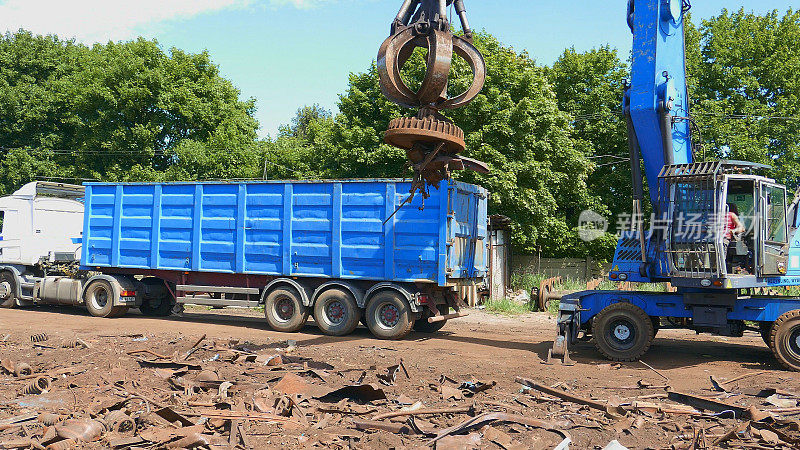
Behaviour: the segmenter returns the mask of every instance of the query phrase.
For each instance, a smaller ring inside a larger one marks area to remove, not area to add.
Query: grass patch
[[[514,290],[524,290],[530,293],[534,288],[538,288],[541,282],[546,278],[544,275],[527,272],[512,272],[510,279],[510,287]]]
[[[515,315],[524,314],[535,310],[535,306],[533,303],[521,304],[513,301],[507,298],[501,299],[490,299],[484,304],[486,312],[505,315]]]

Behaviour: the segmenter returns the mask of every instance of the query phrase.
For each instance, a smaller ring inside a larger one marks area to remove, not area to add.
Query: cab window
[[[785,189],[775,186],[766,186],[766,197],[767,203],[766,218],[767,242],[783,243],[787,242],[786,227],[786,210]]]

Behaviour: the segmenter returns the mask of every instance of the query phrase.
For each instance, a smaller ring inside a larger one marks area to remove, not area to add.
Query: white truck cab
[[[50,262],[79,260],[83,222],[84,205],[80,200],[84,195],[84,187],[50,182],[35,181],[25,185],[11,195],[0,198],[0,264],[33,266],[45,260]]]
[[[25,185],[11,195],[0,198],[0,308],[41,304],[84,305],[92,315],[105,317],[116,317],[122,315],[131,307],[140,307],[144,295],[164,296],[163,283],[140,282],[132,277],[94,273],[80,269],[80,255],[84,217],[84,187],[54,182],[35,181]]]

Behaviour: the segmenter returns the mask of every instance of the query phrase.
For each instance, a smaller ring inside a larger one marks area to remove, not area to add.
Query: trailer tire
[[[592,332],[596,347],[608,359],[616,361],[633,361],[637,360],[646,353],[650,346],[654,337],[653,323],[644,310],[630,303],[620,302],[608,306],[594,317],[592,327]]]
[[[7,271],[3,271],[0,275],[0,283],[7,283],[8,294],[0,302],[0,307],[5,308],[13,308],[17,306],[16,285],[16,278],[13,273]]]
[[[785,368],[795,371],[800,371],[800,310],[794,310],[783,314],[773,324],[770,335],[771,349],[778,360]]]
[[[168,296],[163,296],[159,298],[155,298],[145,299],[139,309],[142,314],[149,317],[166,317],[171,315],[173,305]]]
[[[324,334],[332,336],[343,336],[352,333],[358,325],[362,315],[361,311],[352,295],[345,290],[334,288],[326,290],[316,298],[314,305],[314,318],[317,325]]]
[[[287,286],[279,286],[269,292],[266,298],[264,307],[266,320],[269,325],[273,330],[281,332],[295,332],[301,329],[305,324],[309,316],[309,308],[303,305],[300,295],[295,289]]]
[[[419,320],[416,320],[414,324],[414,331],[424,333],[435,333],[441,330],[446,324],[447,320],[439,322],[429,323],[427,319],[433,316],[430,310],[426,310],[422,315]],[[438,308],[441,314],[444,315],[449,314],[449,307],[445,306]]]
[[[86,289],[84,293],[84,302],[87,309],[91,315],[98,317],[113,318],[122,316],[128,311],[128,306],[113,306],[114,298],[116,294],[110,282],[103,280],[98,280],[91,283]]]
[[[146,293],[151,294],[155,293],[158,296],[148,296],[143,298],[143,302],[139,307],[140,312],[144,315],[150,317],[166,317],[172,314],[173,303],[170,292],[167,290],[163,280],[153,277],[148,277],[141,280],[142,283],[147,286]]]
[[[366,309],[366,318],[367,326],[375,337],[386,340],[398,340],[407,336],[411,331],[415,322],[411,315],[411,310],[407,301],[399,293],[388,290],[379,292],[370,299]]]

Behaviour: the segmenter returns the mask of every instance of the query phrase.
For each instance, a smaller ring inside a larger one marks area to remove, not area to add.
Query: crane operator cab
[[[774,278],[786,276],[789,269],[789,227],[787,221],[787,190],[770,179],[754,173],[768,167],[760,164],[731,161],[714,161],[664,166],[659,177],[659,195],[665,223],[662,248],[668,263],[669,277],[675,285],[689,287],[745,288],[781,284]],[[792,227],[797,208],[795,202],[789,207]],[[800,275],[800,263],[797,271]]]

